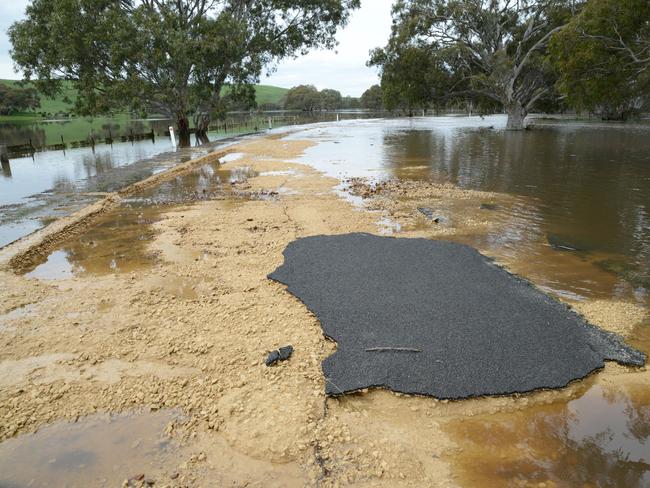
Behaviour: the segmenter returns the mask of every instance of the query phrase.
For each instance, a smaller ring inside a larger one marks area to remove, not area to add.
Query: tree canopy
[[[323,110],[337,110],[342,108],[342,104],[343,102],[341,94],[339,91],[331,89],[323,89],[320,93],[320,108]]]
[[[300,85],[290,89],[285,96],[284,107],[287,110],[315,111],[320,110],[338,110],[342,108],[355,108],[358,104],[358,100],[348,97],[343,98],[339,91],[331,89],[324,89],[320,92],[314,85]]]
[[[34,110],[40,106],[40,98],[36,90],[31,87],[23,88],[13,87],[0,82],[0,115],[10,115],[20,112]]]
[[[401,104],[409,108],[461,98],[477,100],[484,104],[499,104],[508,112],[508,129],[523,129],[525,118],[536,103],[553,92],[555,81],[552,70],[544,57],[550,37],[569,20],[576,2],[572,0],[399,0],[394,4],[392,33],[386,48],[372,51],[370,63],[380,67],[386,105]]]
[[[360,6],[358,0],[34,0],[26,9],[26,19],[14,24],[9,31],[14,61],[28,79],[35,78],[36,87],[46,95],[54,95],[61,87],[61,80],[72,80],[79,93],[75,110],[81,114],[97,114],[116,108],[153,111],[176,119],[181,135],[189,133],[189,117],[193,115],[197,133],[205,134],[211,117],[223,110],[222,87],[229,84],[229,97],[250,100],[254,94],[250,84],[257,82],[264,68],[271,69],[279,59],[304,53],[315,47],[334,47],[336,28],[346,24],[351,10]]]
[[[574,17],[568,25],[554,36],[550,44],[551,58],[559,74],[558,89],[567,96],[569,104],[578,109],[585,109],[598,113],[605,118],[625,118],[641,108],[650,91],[650,2],[646,0],[590,0],[579,14]]]
[[[285,98],[284,107],[287,110],[291,110],[314,111],[319,109],[320,105],[320,94],[317,88],[312,85],[300,85],[290,89],[287,93]]]
[[[361,105],[363,109],[370,110],[383,110],[383,98],[382,89],[380,85],[373,85],[362,94],[361,99]]]

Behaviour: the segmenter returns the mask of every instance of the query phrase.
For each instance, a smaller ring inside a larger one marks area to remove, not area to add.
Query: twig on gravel
[[[376,347],[374,348],[370,348],[366,349],[366,352],[408,352],[419,353],[423,350],[413,348],[403,347]]]

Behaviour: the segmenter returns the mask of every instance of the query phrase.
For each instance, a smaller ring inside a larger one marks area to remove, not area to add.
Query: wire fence
[[[116,124],[107,124],[98,129],[92,127],[83,138],[79,132],[71,135],[61,133],[55,142],[52,142],[52,131],[56,131],[56,125],[48,127],[49,134],[43,129],[26,129],[11,137],[12,143],[0,141],[0,154],[5,158],[15,158],[27,156],[44,151],[64,151],[70,148],[90,147],[94,150],[96,146],[150,140],[155,143],[158,138],[170,138],[169,126],[174,124],[169,120],[154,119],[132,122],[123,130]],[[224,136],[259,132],[269,129],[320,122],[329,122],[349,119],[374,118],[385,115],[379,112],[341,111],[333,112],[295,113],[278,112],[256,113],[231,113],[225,119],[216,121],[209,126],[208,137],[212,139]],[[195,128],[190,128],[190,134],[195,134]]]

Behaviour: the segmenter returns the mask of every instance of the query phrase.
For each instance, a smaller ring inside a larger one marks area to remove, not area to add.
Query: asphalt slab
[[[545,388],[560,388],[603,367],[606,360],[640,367],[645,364],[645,355],[624,343],[622,338],[591,325],[565,305],[545,294],[526,281],[508,272],[469,246],[443,241],[385,237],[358,233],[345,235],[308,237],[291,242],[284,251],[285,263],[268,277],[282,283],[318,317],[325,335],[337,342],[337,351],[322,362],[327,394],[335,396],[375,386],[398,392],[450,399],[519,393]]]

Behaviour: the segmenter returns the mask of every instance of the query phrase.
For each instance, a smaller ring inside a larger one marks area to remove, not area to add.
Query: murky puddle
[[[46,260],[27,270],[26,277],[47,280],[65,279],[84,274],[93,274],[97,275],[118,272],[130,272],[144,269],[156,262],[158,256],[150,250],[150,244],[156,235],[152,224],[163,218],[163,214],[185,204],[190,204],[198,201],[231,197],[242,197],[243,193],[236,189],[237,185],[256,175],[249,167],[225,169],[218,163],[204,165],[197,169],[160,184],[128,199],[120,206],[100,217],[85,231],[67,240],[61,247],[47,256]],[[192,296],[191,286],[179,282],[174,285],[173,294],[184,297]],[[239,154],[229,155],[224,162],[237,160]]]
[[[84,418],[74,423],[60,422],[43,427],[34,433],[7,440],[0,444],[0,486],[9,488],[28,487],[112,487],[121,486],[123,481],[132,478],[141,478],[155,482],[157,476],[172,471],[181,461],[182,449],[166,435],[166,426],[179,417],[179,413],[172,411],[159,411],[148,413],[135,413],[116,415],[96,415]]]
[[[456,470],[461,486],[469,488],[497,487],[618,488],[640,488],[650,486],[650,391],[643,385],[625,385],[612,391],[597,385],[587,390],[582,396],[571,401],[533,407],[518,412],[476,416],[452,422],[445,427],[458,444],[459,450],[453,453],[450,459]]]

